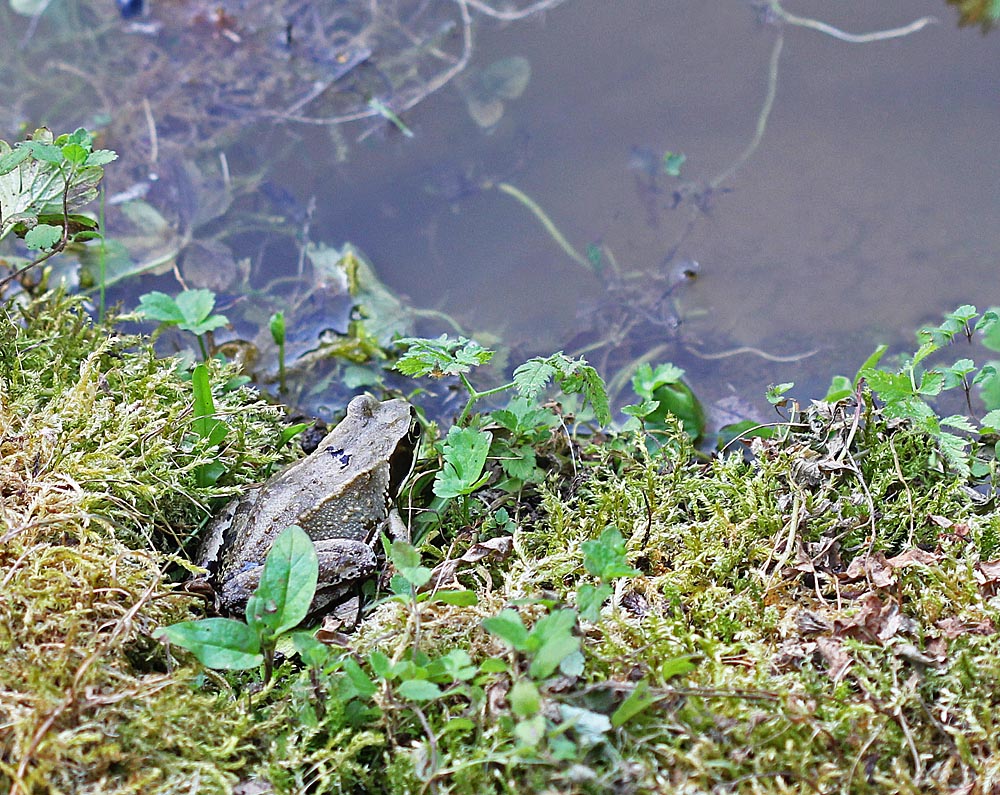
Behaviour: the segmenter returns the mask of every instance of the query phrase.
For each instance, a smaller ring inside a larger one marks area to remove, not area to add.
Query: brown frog
[[[221,610],[232,613],[241,611],[258,584],[265,559],[277,535],[290,525],[299,524],[314,541],[319,561],[319,582],[310,612],[316,612],[343,599],[356,586],[375,571],[379,530],[388,520],[390,502],[411,468],[417,435],[412,407],[401,398],[381,402],[365,394],[350,401],[345,419],[328,434],[314,452],[227,505],[220,516],[211,522],[197,562],[207,570]]]

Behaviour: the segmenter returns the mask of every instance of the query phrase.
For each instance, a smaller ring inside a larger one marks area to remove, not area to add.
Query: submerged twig
[[[779,19],[788,24],[811,29],[847,43],[862,44],[902,37],[912,34],[931,24],[935,24],[939,21],[933,16],[922,17],[904,26],[861,34],[851,34],[822,21],[810,18],[798,16],[786,11],[781,5],[779,0],[770,0],[768,7]]]

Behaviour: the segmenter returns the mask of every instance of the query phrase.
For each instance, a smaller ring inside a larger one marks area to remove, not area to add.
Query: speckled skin
[[[395,471],[394,456],[412,456],[413,418],[411,406],[401,398],[382,402],[364,394],[350,401],[345,419],[325,438],[313,453],[226,506],[211,525],[199,555],[199,564],[208,569],[222,610],[237,613],[258,585],[262,566],[276,536],[287,527],[297,523],[315,542],[319,563],[319,582],[312,612],[335,601],[375,570],[374,536],[388,515],[390,482]]]

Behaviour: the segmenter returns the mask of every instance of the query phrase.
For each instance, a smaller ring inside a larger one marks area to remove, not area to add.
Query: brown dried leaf
[[[997,630],[991,619],[987,618],[979,621],[972,621],[955,616],[938,620],[935,624],[942,632],[945,638],[952,639],[966,634],[983,635],[995,634]]]
[[[892,568],[903,568],[908,566],[917,565],[933,566],[938,564],[942,556],[916,548],[911,548],[885,561]]]
[[[821,637],[816,639],[816,645],[819,652],[828,666],[828,674],[835,683],[840,681],[853,661],[844,649],[841,641],[837,639]]]
[[[429,586],[434,589],[453,584],[457,573],[462,564],[472,564],[491,557],[499,561],[505,559],[511,552],[513,545],[513,538],[509,536],[501,536],[472,545],[459,559],[444,560],[433,569]]]

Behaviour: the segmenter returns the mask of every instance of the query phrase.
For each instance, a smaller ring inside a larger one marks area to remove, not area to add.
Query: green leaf
[[[112,162],[118,158],[117,154],[114,150],[101,149],[90,152],[87,157],[85,164],[87,166],[102,166]]]
[[[29,158],[31,157],[31,151],[23,146],[19,146],[12,150],[7,147],[6,154],[0,155],[0,176],[4,175],[12,171]],[[0,154],[4,151],[4,147],[0,147]]]
[[[192,372],[192,384],[194,401],[193,420],[192,425],[195,432],[211,446],[218,446],[225,438],[228,432],[228,426],[221,420],[216,417],[216,412],[207,367],[202,363],[198,363]]]
[[[591,584],[586,583],[579,586],[577,594],[577,607],[582,618],[593,623],[597,622],[600,616],[600,610],[604,603],[613,593],[613,589],[607,582],[598,587]]]
[[[688,657],[676,657],[664,661],[659,670],[659,674],[664,682],[676,676],[684,675],[696,669],[696,664],[692,662]]]
[[[86,162],[89,153],[87,149],[77,143],[69,143],[61,148],[62,155],[65,160],[76,165],[82,165]]]
[[[552,612],[535,623],[529,635],[529,645],[537,645],[528,673],[535,679],[544,679],[551,675],[564,659],[579,650],[581,642],[580,638],[571,633],[577,622],[577,614],[574,610],[565,609]]]
[[[140,296],[140,302],[137,312],[145,318],[167,324],[176,324],[184,321],[185,317],[174,298],[164,293],[157,291],[153,291]]]
[[[516,388],[520,395],[533,401],[540,392],[546,388],[556,372],[556,368],[548,358],[536,357],[517,367],[513,374],[513,380]]]
[[[648,364],[644,364],[638,367],[632,379],[633,389],[638,396],[649,400],[653,400],[653,391],[662,386],[681,383],[685,372],[684,370],[668,362],[657,366],[655,370]]]
[[[512,609],[506,608],[496,615],[482,620],[482,626],[490,633],[500,638],[512,646],[516,651],[527,651],[529,634],[518,612]]]
[[[266,558],[258,588],[247,604],[246,613],[248,625],[265,627],[273,637],[296,626],[306,617],[313,598],[318,580],[318,559],[312,540],[300,527],[294,525],[285,529],[275,540]]]
[[[356,660],[347,656],[342,665],[345,676],[340,687],[340,695],[345,700],[355,697],[366,699],[377,693],[377,686],[365,673]]]
[[[794,382],[786,382],[769,386],[765,396],[768,401],[773,405],[782,405],[786,400],[783,395],[794,386]]]
[[[183,321],[179,323],[179,328],[200,335],[206,332],[227,324],[228,320],[224,316],[211,314],[215,303],[215,294],[210,290],[202,288],[200,289],[183,291],[176,297],[176,305],[183,317]]]
[[[603,532],[599,539],[586,541],[581,544],[581,549],[584,555],[584,566],[589,573],[602,580],[608,580],[620,577],[629,577],[639,575],[640,571],[630,566],[627,561],[625,541],[618,529],[614,527],[608,527]]]
[[[633,690],[614,712],[611,716],[611,726],[616,729],[657,702],[656,698],[649,695],[649,683],[644,679],[637,682]]]
[[[436,591],[433,595],[434,601],[455,606],[472,606],[478,604],[478,597],[475,591],[469,590],[445,590],[441,591]]]
[[[22,145],[30,150],[32,157],[38,160],[55,165],[59,165],[64,161],[64,157],[61,148],[52,144],[33,140],[23,142]]]
[[[507,699],[511,707],[511,711],[519,718],[527,718],[539,713],[541,706],[541,698],[537,685],[529,680],[520,679],[515,681],[507,695]]]
[[[420,554],[413,545],[403,541],[394,541],[391,547],[391,559],[399,573],[414,589],[418,589],[431,580],[431,570],[421,565]]]
[[[398,695],[408,700],[421,702],[434,700],[440,697],[442,693],[441,689],[438,685],[426,680],[418,679],[412,679],[403,682],[398,686],[397,691]]]
[[[847,398],[851,396],[854,391],[854,387],[850,379],[841,375],[836,375],[831,379],[831,383],[822,401],[834,403]]]
[[[26,233],[24,239],[26,247],[30,250],[51,250],[62,240],[63,234],[63,228],[47,224],[40,223]]]
[[[260,651],[260,637],[250,626],[239,621],[223,618],[210,618],[197,621],[187,621],[158,629],[153,635],[158,639],[190,650],[203,665],[212,669],[245,670],[259,666],[264,661]]]
[[[493,357],[493,351],[484,348],[474,341],[463,337],[453,339],[444,334],[436,339],[431,339],[407,337],[397,340],[396,344],[407,348],[406,352],[393,367],[404,375],[420,377],[424,376],[441,377],[469,372],[472,368],[486,363]]]
[[[482,475],[483,470],[492,440],[491,432],[453,426],[449,431],[443,446],[444,467],[436,474],[433,485],[433,491],[436,496],[442,498],[451,498],[472,493],[486,483],[490,475]]]
[[[994,433],[1000,432],[1000,409],[995,409],[989,412],[981,419],[981,425],[984,431]]]
[[[319,668],[324,665],[330,656],[330,648],[318,640],[310,632],[296,632],[291,635],[293,644],[303,662],[310,667]]]

